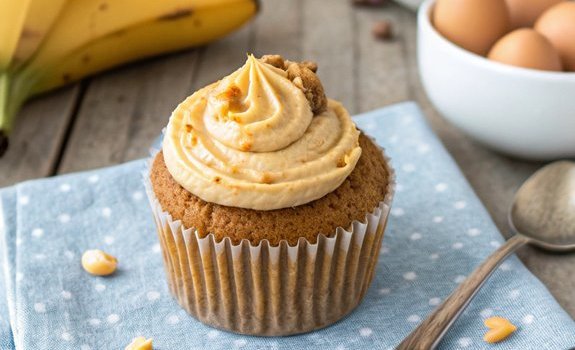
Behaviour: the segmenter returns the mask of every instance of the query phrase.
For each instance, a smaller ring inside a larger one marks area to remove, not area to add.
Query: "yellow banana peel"
[[[20,40],[11,51],[8,66],[0,70],[0,157],[7,149],[7,137],[19,108],[30,96],[48,91],[102,71],[143,58],[177,51],[205,44],[222,37],[244,24],[257,13],[259,5],[257,0],[167,0],[157,1],[121,0],[55,0],[54,8],[43,11],[39,2],[46,4],[46,0],[8,0],[16,3],[31,2],[25,13],[22,28],[35,28],[36,36],[19,35]]]

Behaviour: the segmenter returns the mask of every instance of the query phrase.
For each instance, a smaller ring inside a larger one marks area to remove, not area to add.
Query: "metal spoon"
[[[575,162],[567,161],[558,161],[543,167],[531,176],[521,187],[516,195],[508,217],[511,228],[516,234],[487,258],[433,313],[399,344],[396,350],[423,350],[434,349],[451,326],[467,306],[492,273],[505,259],[519,248],[526,244],[532,245],[551,253],[562,253],[575,251]]]

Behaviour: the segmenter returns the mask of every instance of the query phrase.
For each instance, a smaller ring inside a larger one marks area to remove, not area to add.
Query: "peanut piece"
[[[151,350],[153,349],[152,344],[152,339],[147,339],[144,337],[139,336],[141,337],[138,337],[134,338],[130,344],[126,346],[125,350]]]
[[[310,104],[313,114],[318,115],[327,109],[327,98],[320,80],[311,68],[315,68],[317,71],[317,64],[315,67],[309,62],[303,63],[299,63],[287,61],[286,64],[287,68],[288,78],[292,81],[303,91],[306,98]]]
[[[284,60],[281,55],[264,55],[259,59],[263,62],[286,71],[289,79],[303,92],[310,105],[312,112],[316,115],[320,114],[327,109],[327,98],[320,80],[315,73],[317,72],[318,67],[316,63],[311,61],[292,62],[288,60]]]
[[[312,72],[317,73],[318,67],[317,63],[312,61],[305,60],[298,63],[302,66],[307,68],[312,71]]]
[[[280,55],[264,55],[259,59],[263,62],[271,65],[275,67],[280,69],[285,70],[285,65],[283,57]]]
[[[81,262],[84,269],[85,270],[92,275],[103,276],[109,275],[115,272],[117,265],[117,259],[114,257],[100,250],[95,249],[85,251],[81,258]]]
[[[508,319],[501,317],[496,316],[488,318],[484,322],[485,326],[491,329],[484,335],[484,341],[491,343],[496,343],[501,341],[505,339],[513,333],[517,329]]]

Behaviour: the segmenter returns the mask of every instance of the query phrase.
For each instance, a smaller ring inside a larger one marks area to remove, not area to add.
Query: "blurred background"
[[[247,23],[220,40],[191,49],[177,49],[175,53],[147,59],[112,69],[30,99],[16,115],[10,135],[10,146],[0,163],[0,188],[28,179],[55,175],[107,166],[147,156],[149,146],[167,123],[168,117],[176,105],[195,90],[219,79],[243,64],[247,53],[262,54],[280,54],[291,60],[312,60],[318,62],[318,73],[329,97],[342,101],[352,115],[404,101],[416,101],[432,126],[456,161],[504,235],[508,235],[507,210],[519,185],[544,163],[521,160],[493,151],[472,139],[446,120],[430,102],[420,79],[417,51],[417,0],[402,5],[391,1],[301,0],[260,0],[258,14],[245,14]],[[548,256],[527,247],[521,254],[522,260],[549,288],[571,315],[575,317],[575,301],[572,297],[575,281],[566,264],[573,266],[575,258],[567,256]],[[236,15],[228,13],[215,19],[224,25],[233,19],[240,22]],[[147,45],[161,45],[168,37],[159,37],[157,41],[150,41]],[[195,14],[184,12],[173,14],[172,19]]]

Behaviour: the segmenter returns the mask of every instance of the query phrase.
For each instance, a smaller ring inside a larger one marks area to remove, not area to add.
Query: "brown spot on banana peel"
[[[24,39],[28,39],[40,37],[42,36],[42,33],[33,29],[28,28],[24,27],[20,35],[20,40]]]
[[[193,14],[193,10],[191,9],[179,9],[177,10],[172,12],[158,17],[158,20],[163,21],[168,21],[177,20],[191,16]]]
[[[127,29],[121,29],[119,30],[118,30],[110,34],[112,36],[117,37],[121,37],[125,35],[128,31]]]
[[[103,12],[107,10],[109,5],[107,4],[109,3],[104,2],[99,5],[98,9]]]

